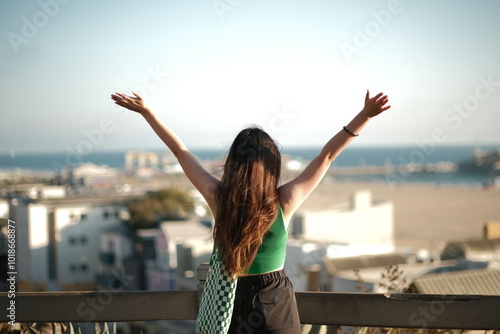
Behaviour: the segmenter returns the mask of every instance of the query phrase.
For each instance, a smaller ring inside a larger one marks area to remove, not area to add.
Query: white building
[[[81,186],[94,189],[103,189],[116,187],[120,184],[119,179],[119,172],[116,168],[111,168],[106,165],[98,165],[88,162],[72,169],[69,173],[68,180],[72,186]]]
[[[125,260],[131,257],[134,251],[134,246],[132,234],[127,227],[122,224],[106,228],[101,230],[100,236],[99,255],[99,259],[100,261],[97,267],[98,278],[99,276],[98,282],[104,289],[108,290],[116,287],[112,286],[111,278],[119,278],[125,276]]]
[[[46,290],[57,290],[88,289],[95,287],[95,278],[99,256],[99,234],[102,229],[121,223],[121,214],[126,211],[125,197],[89,197],[85,198],[61,198],[33,200],[27,199],[11,199],[10,204],[10,218],[15,221],[17,226],[16,235],[18,277],[20,290],[29,291],[35,289]]]
[[[393,253],[380,255],[352,257],[348,258],[325,259],[325,264],[329,274],[330,283],[330,290],[337,292],[362,292],[385,293],[389,292],[398,293],[404,292],[412,282],[419,278],[430,274],[434,275],[455,272],[467,272],[481,270],[499,270],[498,262],[480,262],[449,260],[444,261],[422,262],[407,262],[402,254]],[[468,284],[472,286],[475,284]]]
[[[314,281],[320,280],[324,286],[327,274],[323,264],[325,259],[330,258],[361,255],[366,254],[382,254],[393,252],[395,248],[393,240],[394,236],[394,218],[392,202],[373,202],[369,191],[360,191],[353,194],[350,202],[333,205],[329,207],[305,209],[299,209],[291,219],[289,231],[290,239],[287,245],[287,259],[285,265],[285,270],[292,281],[296,290],[308,290],[318,286]]]
[[[301,209],[292,217],[290,233],[295,237],[306,240],[345,244],[364,244],[369,245],[371,244],[391,246],[394,244],[394,224],[393,203],[389,201],[379,202],[373,202],[370,191],[361,191],[354,193],[350,202],[333,206],[329,208],[315,209]]]
[[[66,197],[66,187],[62,186],[35,185],[27,189],[27,196],[33,199],[43,199],[58,198],[62,198]]]
[[[290,279],[296,291],[305,291],[309,290],[310,280],[309,274],[312,269],[322,264],[326,251],[326,247],[317,242],[309,242],[301,240],[296,240],[290,239],[287,243],[285,267],[284,268],[287,275]]]
[[[110,266],[119,271],[123,271],[125,259],[131,256],[134,250],[134,246],[132,238],[128,228],[121,224],[101,230],[100,237],[100,251],[101,265],[99,269],[101,271],[105,270],[104,266]]]
[[[1,199],[0,200],[0,218],[3,218],[8,219],[9,215],[9,205],[7,200]]]
[[[197,282],[196,277],[196,271],[199,265],[209,261],[210,255],[213,249],[213,242],[210,228],[193,219],[188,221],[166,221],[161,223],[160,230],[156,243],[156,252],[157,256],[156,267],[149,272],[148,277],[150,280],[149,288],[153,290],[192,289],[196,289]]]

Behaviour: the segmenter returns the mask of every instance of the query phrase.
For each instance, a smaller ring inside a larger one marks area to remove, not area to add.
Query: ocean
[[[348,147],[334,162],[334,167],[349,167],[366,166],[403,165],[408,163],[423,164],[435,164],[441,162],[450,162],[456,164],[466,161],[472,158],[475,148],[474,146],[448,146],[426,147],[408,146],[392,147],[382,146],[380,147]],[[124,168],[125,162],[125,151],[118,151],[94,152],[80,156],[66,152],[54,153],[25,153],[12,151],[14,152],[9,154],[5,153],[0,154],[0,171],[35,171],[56,172],[68,166],[75,166],[81,163],[88,162],[120,169]],[[492,181],[491,175],[479,174],[451,173],[415,173],[405,177],[405,182],[485,184]],[[307,161],[313,159],[320,151],[322,147],[313,147],[309,148],[293,148],[283,149],[282,153],[289,156],[293,159]],[[217,160],[224,156],[227,150],[203,149],[191,151],[202,160]],[[385,179],[385,175],[364,175],[359,176],[352,176],[338,177],[342,179],[348,179],[364,181],[375,181],[379,178]],[[491,152],[497,150],[499,146],[481,146],[482,151]],[[159,153],[162,151],[153,151]]]

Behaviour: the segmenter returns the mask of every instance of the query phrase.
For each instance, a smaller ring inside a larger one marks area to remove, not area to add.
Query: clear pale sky
[[[163,145],[140,116],[116,108],[109,96],[116,91],[129,93],[134,89],[143,92],[148,102],[165,122],[192,148],[225,147],[241,128],[249,124],[258,124],[268,131],[285,147],[321,146],[362,108],[366,88],[374,94],[381,91],[389,95],[392,109],[371,122],[353,145],[406,145],[496,144],[500,142],[500,1],[414,0],[389,1],[251,0],[100,1],[56,0],[25,1],[1,0],[0,5],[0,99],[1,103],[0,152],[80,150],[83,155],[91,151],[140,148],[160,149]]]

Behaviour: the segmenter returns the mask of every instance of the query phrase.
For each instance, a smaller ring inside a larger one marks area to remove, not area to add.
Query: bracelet
[[[355,134],[346,128],[346,126],[343,126],[343,130],[344,130],[352,136],[357,137],[355,136],[359,136],[359,134]]]

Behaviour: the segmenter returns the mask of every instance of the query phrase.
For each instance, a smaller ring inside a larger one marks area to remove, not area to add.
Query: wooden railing
[[[301,323],[336,326],[458,329],[465,330],[478,329],[483,330],[500,329],[500,296],[455,295],[394,294],[387,297],[382,294],[360,293],[296,292]],[[198,270],[198,277],[201,282],[199,291],[130,291],[110,292],[106,291],[92,292],[19,292],[12,299],[5,293],[0,293],[0,312],[1,322],[8,322],[9,306],[15,301],[15,322],[123,322],[157,320],[195,320],[197,315],[199,299],[206,267],[202,266]]]

